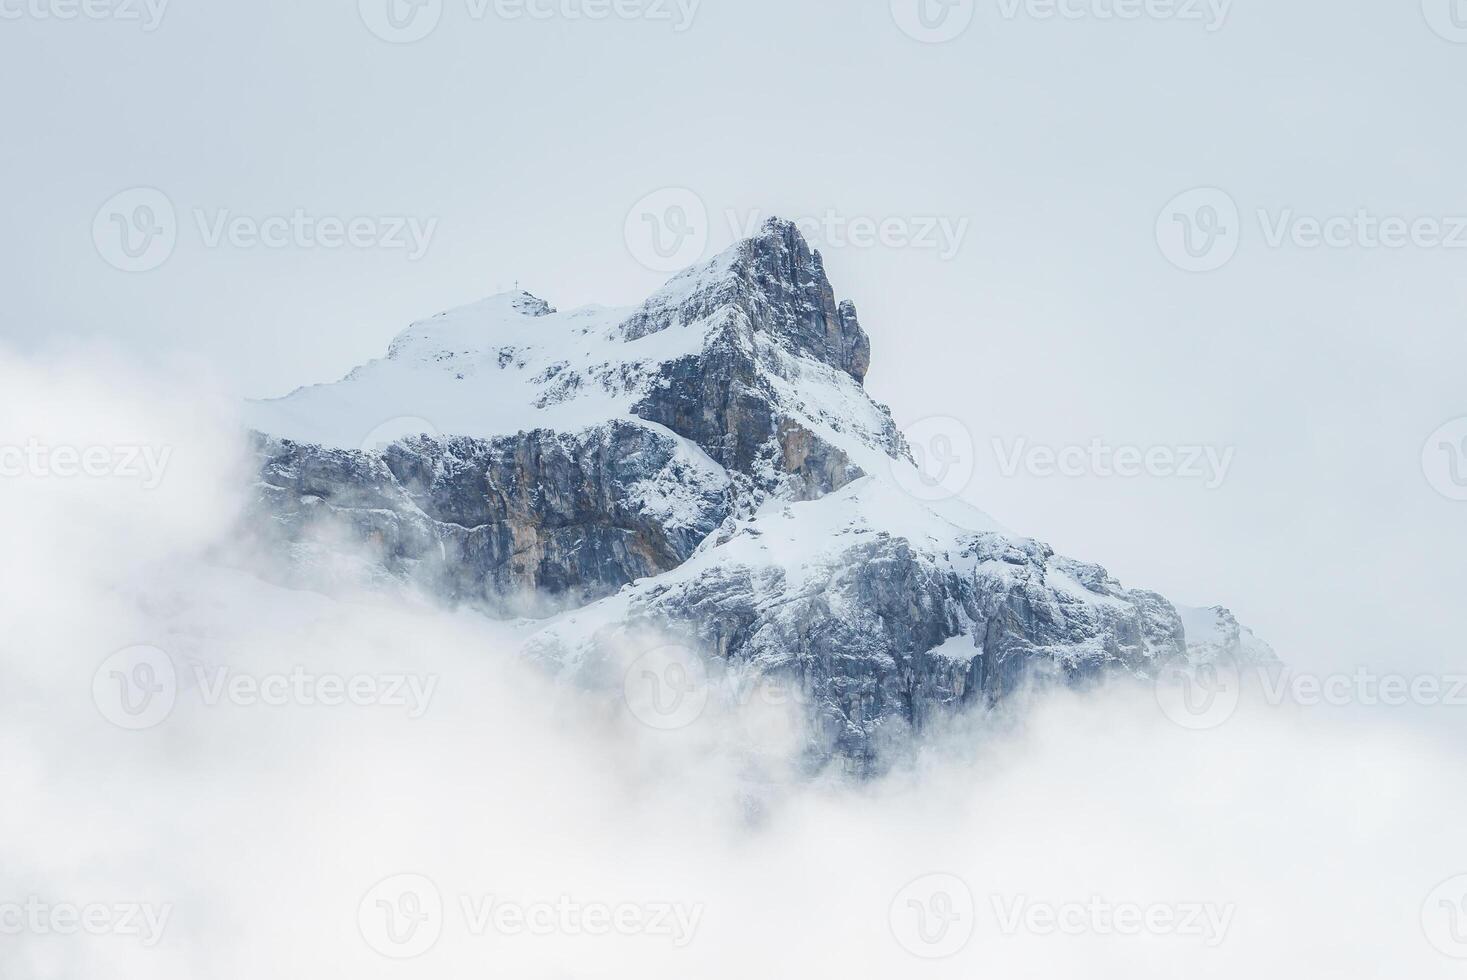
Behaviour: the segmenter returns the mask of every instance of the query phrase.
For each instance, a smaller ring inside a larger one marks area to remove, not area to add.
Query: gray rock
[[[260,500],[267,523],[283,540],[297,541],[345,524],[387,569],[449,602],[468,602],[500,615],[529,615],[600,599],[629,583],[677,567],[728,516],[732,502],[731,484],[680,459],[677,440],[645,426],[619,421],[575,435],[541,431],[490,440],[417,438],[397,443],[381,454],[329,449],[262,437],[256,439],[263,483]]]
[[[414,325],[395,342],[386,362],[368,364],[339,383],[346,405],[382,388],[379,377],[434,380],[468,397],[518,383],[533,413],[567,412],[583,405],[609,406],[606,421],[573,432],[540,428],[491,436],[414,437],[368,453],[259,434],[259,517],[269,548],[295,554],[333,532],[364,552],[372,573],[499,616],[546,616],[577,608],[574,624],[552,619],[528,647],[530,654],[590,682],[617,684],[618,652],[639,633],[677,638],[727,667],[785,682],[808,706],[807,762],[814,768],[835,760],[858,774],[878,771],[887,752],[955,711],[997,703],[1034,677],[1081,685],[1117,672],[1148,679],[1169,665],[1263,656],[1267,648],[1224,610],[1178,610],[1156,593],[1124,589],[1099,566],[1060,557],[1042,543],[995,533],[987,520],[942,517],[898,490],[887,477],[911,458],[891,415],[863,390],[871,349],[852,304],[837,302],[821,261],[791,224],[773,220],[754,238],[674,280],[646,303],[605,327],[599,309],[559,315],[545,302],[519,293]],[[329,387],[298,392],[299,406],[336,405]],[[557,351],[539,331],[563,344],[613,352]],[[509,324],[515,343],[494,335],[494,323]],[[298,419],[304,410],[288,400],[282,420]]]
[[[884,752],[961,708],[992,705],[1031,681],[1086,684],[1116,673],[1147,679],[1187,656],[1182,620],[1170,603],[1152,592],[1125,590],[1100,567],[1059,557],[1043,543],[990,533],[962,534],[936,548],[878,532],[857,536],[857,544],[838,543],[794,584],[779,566],[752,564],[731,553],[727,542],[699,555],[696,572],[633,587],[627,609],[596,625],[595,607],[577,614],[578,637],[553,626],[530,642],[533,656],[552,663],[575,663],[584,680],[616,684],[617,653],[640,636],[666,637],[741,669],[778,677],[800,695],[811,725],[806,757],[812,769],[838,758],[849,771],[868,776],[884,768]],[[758,519],[742,527],[741,534],[759,536]]]
[[[870,366],[871,343],[859,323],[853,303],[837,302],[819,253],[811,250],[794,223],[770,218],[759,235],[741,242],[714,263],[719,275],[709,276],[706,269],[695,269],[673,280],[668,290],[654,298],[626,322],[624,329],[629,341],[685,323],[734,311],[749,329],[764,334],[794,354],[807,355],[846,373],[862,383]],[[691,281],[692,288],[684,292],[677,287]]]

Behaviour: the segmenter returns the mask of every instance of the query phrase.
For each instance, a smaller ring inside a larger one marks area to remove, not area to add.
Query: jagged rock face
[[[531,643],[536,655],[551,662],[573,662],[592,677],[603,668],[598,655],[623,648],[628,635],[670,636],[728,662],[785,679],[802,697],[811,725],[807,759],[816,766],[837,757],[856,774],[869,775],[883,768],[883,752],[947,713],[975,704],[992,705],[1038,675],[1076,684],[1117,672],[1144,677],[1187,656],[1182,621],[1173,606],[1155,593],[1124,590],[1102,567],[1060,558],[1042,543],[990,533],[959,534],[950,541],[921,548],[906,538],[878,532],[857,534],[858,543],[836,547],[800,572],[749,562],[725,540],[700,557],[698,573],[669,582],[653,580],[633,589],[626,610],[603,625],[580,623],[581,637],[566,636],[553,626]],[[757,518],[738,529],[748,545],[779,531]]]
[[[635,339],[725,310],[738,311],[751,329],[767,335],[792,351],[806,355],[846,373],[861,384],[870,368],[870,341],[859,323],[853,303],[838,303],[818,252],[813,252],[794,224],[772,219],[758,237],[737,244],[723,260],[725,274],[684,296],[673,291],[665,303],[655,299],[625,323],[627,339]]]
[[[818,253],[812,252],[794,225],[773,221],[761,236],[739,244],[707,270],[701,270],[680,288],[680,277],[621,326],[630,341],[701,320],[712,323],[709,342],[699,353],[662,364],[646,397],[631,409],[637,416],[660,423],[698,444],[726,469],[749,477],[757,488],[800,499],[812,499],[841,488],[864,474],[844,451],[791,416],[775,384],[780,380],[796,391],[815,365],[825,365],[862,384],[870,363],[870,344],[851,303],[838,303]],[[901,437],[884,408],[868,441],[883,454],[900,457],[906,453]],[[827,418],[822,421],[839,428],[842,418]]]
[[[576,435],[539,431],[491,440],[418,438],[397,443],[381,454],[326,449],[266,438],[257,440],[267,513],[288,539],[303,539],[328,520],[349,524],[390,570],[453,602],[473,602],[504,614],[533,612],[550,604],[583,604],[610,594],[628,583],[676,568],[728,516],[732,502],[730,483],[684,455],[677,440],[635,424],[617,423]]]
[[[863,475],[863,471],[843,452],[779,411],[778,402],[754,356],[727,338],[721,338],[702,353],[663,365],[650,393],[631,410],[639,417],[661,424],[701,446],[717,463],[730,471],[747,477],[755,487],[772,493],[786,488],[793,499],[813,499],[842,487]]]
[[[837,759],[858,774],[878,769],[886,746],[965,706],[995,703],[1035,673],[1076,683],[1117,671],[1149,678],[1170,664],[1263,657],[1267,648],[1222,609],[1180,612],[1156,593],[1125,590],[1098,566],[1062,558],[1040,543],[1003,534],[984,514],[965,506],[926,506],[897,488],[911,456],[889,413],[863,390],[871,347],[851,304],[837,302],[820,258],[789,223],[772,220],[757,237],[674,279],[638,309],[558,311],[526,293],[501,296],[415,324],[394,341],[386,359],[363,365],[341,381],[253,407],[260,465],[259,515],[273,547],[301,555],[323,534],[344,528],[374,573],[498,615],[548,617],[526,650],[586,682],[613,668],[627,637],[642,633],[676,637],[723,663],[783,680],[806,696],[811,764]],[[389,409],[435,430],[367,452],[355,447]]]
[[[597,310],[558,315],[546,302],[521,292],[415,324],[393,341],[386,360],[363,366],[336,385],[304,390],[278,403],[288,409],[258,425],[274,437],[309,413],[334,414],[339,402],[368,401],[400,387],[429,384],[427,396],[460,389],[466,403],[515,379],[524,390],[521,416],[559,422],[556,410],[576,413],[581,403],[601,399],[625,415],[589,433],[534,430],[488,437],[416,438],[374,454],[318,444],[310,435],[262,441],[263,495],[277,532],[298,539],[332,515],[359,529],[394,574],[411,574],[452,601],[473,601],[499,613],[590,602],[636,580],[675,568],[731,511],[749,511],[769,497],[813,500],[864,475],[848,448],[881,459],[906,452],[889,412],[869,399],[858,382],[869,362],[869,343],[851,308],[837,304],[822,264],[791,224],[775,221],[758,237],[679,279],[628,316]],[[670,357],[646,356],[642,348],[660,342],[675,352]],[[584,343],[596,352],[576,363],[565,356]],[[437,413],[410,403],[404,414],[431,417]],[[658,474],[655,489],[640,493],[650,474]]]

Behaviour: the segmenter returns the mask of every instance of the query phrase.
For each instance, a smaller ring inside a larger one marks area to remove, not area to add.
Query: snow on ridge
[[[628,314],[618,326],[620,332],[635,339],[640,333],[632,325],[653,320],[666,321],[660,329],[683,325],[678,318],[679,313],[700,295],[716,294],[720,289],[733,287],[735,283],[734,271],[747,242],[740,242],[702,264],[693,266],[676,274],[663,286]]]
[[[488,438],[539,429],[574,432],[630,416],[630,409],[644,389],[649,370],[662,362],[698,352],[704,339],[699,330],[671,331],[633,343],[623,342],[614,332],[628,310],[595,306],[560,313],[527,294],[502,294],[413,324],[394,339],[387,357],[363,364],[338,382],[299,389],[284,398],[247,402],[245,414],[247,426],[270,435],[331,448],[356,450],[366,447],[368,436],[393,419],[421,420],[421,434]]]
[[[1002,580],[1026,566],[1039,569],[1039,581],[1056,595],[1092,606],[1121,607],[1130,596],[1100,568],[1053,556],[1047,547],[1013,535],[985,514],[959,500],[923,503],[900,488],[919,482],[886,412],[849,373],[753,327],[740,304],[739,266],[756,247],[756,240],[744,240],[708,262],[679,274],[637,309],[588,307],[562,312],[527,292],[504,293],[416,322],[394,338],[387,357],[360,366],[339,382],[300,389],[285,398],[249,403],[246,418],[253,429],[292,441],[341,449],[377,448],[368,438],[390,419],[407,425],[391,434],[489,438],[535,430],[578,433],[623,420],[674,437],[680,453],[661,472],[628,488],[628,502],[672,529],[695,525],[707,491],[731,485],[730,475],[696,443],[631,413],[670,362],[701,354],[716,340],[732,341],[751,355],[776,409],[846,455],[866,476],[817,500],[794,504],[776,495],[713,534],[689,561],[658,578],[663,584],[704,574],[714,565],[739,565],[781,573],[792,588],[829,568],[854,546],[882,539],[905,540],[926,561]],[[1232,631],[1221,637],[1222,617],[1195,612],[1186,629],[1195,649],[1268,648],[1226,615]],[[984,543],[976,560],[971,547],[974,534],[993,534],[1010,541],[1009,552]],[[627,329],[650,316],[659,322],[656,330]],[[770,222],[762,235],[784,234],[778,222]]]
[[[784,225],[771,218],[758,238],[741,241],[707,262],[678,274],[638,308],[590,306],[563,312],[525,291],[502,293],[413,323],[394,338],[385,357],[359,365],[338,382],[302,387],[282,398],[247,402],[244,421],[253,430],[295,442],[349,450],[379,448],[383,430],[397,438],[412,435],[489,438],[542,429],[573,433],[616,420],[636,421],[631,410],[657,382],[662,365],[704,352],[716,337],[731,338],[756,358],[780,408],[869,472],[885,469],[892,428],[889,414],[855,382],[809,354],[788,350],[751,326],[738,303],[744,287],[736,271],[755,252],[761,239],[782,234]]]
[[[922,554],[955,567],[974,564],[961,556],[964,541],[979,533],[1005,533],[987,514],[958,500],[932,506],[913,499],[887,481],[869,475],[817,500],[794,502],[772,497],[754,514],[730,521],[710,538],[689,561],[656,579],[657,588],[676,581],[691,581],[713,569],[731,566],[780,571],[788,591],[798,591],[807,581],[822,574],[852,547],[888,539],[904,540]]]
[[[1176,609],[1182,620],[1185,632],[1189,657],[1195,665],[1232,661],[1242,665],[1264,665],[1278,662],[1277,655],[1270,645],[1261,639],[1249,628],[1240,624],[1232,612],[1224,607],[1193,608],[1177,605]]]
[[[387,355],[389,359],[414,355],[426,349],[473,351],[503,341],[505,336],[520,327],[519,320],[534,320],[554,315],[557,311],[549,304],[527,292],[519,291],[496,294],[464,306],[439,313],[428,319],[415,322],[396,336],[390,345]]]

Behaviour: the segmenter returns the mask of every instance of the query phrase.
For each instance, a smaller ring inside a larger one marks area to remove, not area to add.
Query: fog
[[[0,367],[0,445],[169,448],[163,479],[148,489],[146,471],[70,477],[32,471],[5,482],[0,752],[8,803],[0,812],[0,973],[36,978],[417,977],[1027,977],[1450,976],[1460,968],[1438,950],[1461,949],[1447,903],[1467,893],[1449,881],[1467,869],[1459,738],[1442,723],[1446,706],[1349,711],[1247,698],[1226,723],[1196,731],[1177,724],[1151,686],[1121,681],[1098,691],[1034,693],[997,712],[955,718],[910,764],[875,782],[794,778],[779,761],[794,748],[794,705],[754,696],[666,732],[643,724],[623,691],[573,689],[517,654],[529,626],[436,608],[411,596],[282,589],[230,545],[248,489],[241,431],[197,364],[142,365],[107,350],[74,347],[46,360],[6,355]],[[177,686],[140,710],[111,683],[164,654]]]

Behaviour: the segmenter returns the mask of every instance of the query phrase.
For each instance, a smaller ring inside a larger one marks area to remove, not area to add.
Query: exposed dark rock
[[[676,291],[676,278],[668,295],[656,297],[625,323],[626,337],[632,339],[711,316],[736,311],[753,330],[768,335],[794,353],[805,354],[863,381],[870,366],[870,341],[858,321],[854,303],[838,303],[818,252],[813,251],[793,223],[771,218],[758,236],[739,243],[721,260],[727,265],[685,296]]]
[[[260,436],[260,511],[275,546],[293,551],[334,530],[365,552],[370,567],[451,603],[468,603],[497,615],[538,615],[581,606],[579,634],[561,636],[553,624],[530,644],[535,655],[564,663],[614,668],[613,647],[637,630],[679,637],[727,665],[784,680],[803,694],[809,710],[809,759],[817,765],[835,757],[857,773],[878,769],[883,748],[966,706],[998,702],[1035,674],[1079,684],[1114,671],[1150,677],[1167,664],[1261,657],[1266,648],[1224,610],[1190,611],[1188,624],[1161,595],[1123,589],[1100,567],[1055,556],[1048,546],[940,518],[883,480],[910,455],[888,412],[863,392],[871,347],[850,302],[838,303],[820,260],[790,223],[773,221],[756,237],[675,280],[630,316],[606,324],[597,310],[560,314],[529,294],[512,294],[415,325],[394,343],[387,368],[366,366],[357,382],[390,368],[399,377],[490,393],[490,386],[519,384],[528,409],[574,419],[587,398],[613,407],[607,421],[576,431],[535,430],[486,438],[407,438],[379,452],[359,452]],[[802,526],[804,536],[774,559],[763,539]],[[330,393],[303,391],[308,407]]]
[[[729,483],[681,459],[675,439],[635,423],[611,423],[576,435],[541,431],[490,440],[416,438],[394,444],[383,455],[321,448],[263,437],[257,439],[263,483],[262,499],[269,517],[288,539],[305,538],[327,521],[351,525],[390,569],[451,602],[471,602],[505,614],[520,614],[566,604],[582,604],[612,593],[624,585],[677,567],[728,515],[732,500]]]
[[[991,705],[1038,675],[1073,684],[1099,679],[1113,670],[1148,677],[1160,666],[1186,657],[1182,620],[1170,604],[1154,593],[1124,590],[1099,567],[1056,557],[1043,543],[977,533],[957,542],[958,553],[942,556],[916,548],[909,540],[883,535],[830,555],[817,574],[792,587],[779,568],[705,562],[708,571],[666,587],[651,581],[636,591],[626,618],[607,626],[591,639],[588,653],[615,650],[625,635],[670,636],[726,661],[783,678],[801,697],[812,723],[808,759],[817,766],[835,756],[862,776],[880,770],[882,746],[900,742],[953,711],[973,704]],[[537,654],[552,661],[566,656],[561,639],[552,633],[536,641]]]

